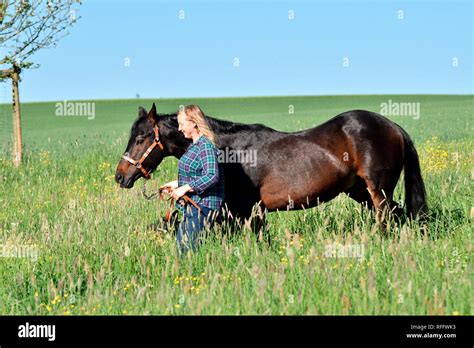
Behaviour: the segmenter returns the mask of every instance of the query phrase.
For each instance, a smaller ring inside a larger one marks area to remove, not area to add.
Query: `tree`
[[[58,41],[63,37],[68,34],[67,29],[73,25],[79,19],[76,14],[77,8],[74,8],[76,4],[81,4],[81,0],[0,0],[0,45],[2,48],[2,57],[0,57],[0,64],[16,65],[21,68],[26,68],[30,67],[34,64],[26,59],[39,50],[43,48],[55,47]]]
[[[78,19],[74,5],[81,5],[81,0],[0,0],[0,65],[10,65],[10,69],[0,70],[0,82],[8,78],[12,78],[13,100],[13,121],[14,137],[13,162],[17,166],[21,163],[22,153],[22,140],[21,129],[20,106],[18,85],[21,69],[25,68],[38,67],[33,62],[26,60],[32,55],[39,50],[44,48],[55,47],[60,39],[68,34],[67,29],[73,25]]]

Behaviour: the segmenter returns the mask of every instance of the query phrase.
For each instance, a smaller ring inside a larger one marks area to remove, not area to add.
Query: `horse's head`
[[[115,177],[116,182],[123,188],[130,188],[134,186],[135,181],[142,177],[149,179],[150,173],[154,171],[166,156],[172,155],[179,157],[183,154],[189,143],[178,130],[178,126],[175,115],[161,116],[157,115],[155,104],[154,103],[149,113],[143,108],[139,107],[139,116],[134,123],[131,130],[131,135],[124,153],[118,164]]]

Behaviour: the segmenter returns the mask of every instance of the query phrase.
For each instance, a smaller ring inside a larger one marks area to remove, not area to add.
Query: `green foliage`
[[[74,25],[78,19],[76,6],[81,4],[81,0],[32,0],[28,1],[22,0],[11,0],[0,3],[0,45],[2,48],[2,55],[0,58],[0,64],[11,65],[15,65],[21,68],[25,68],[38,67],[32,62],[26,60],[39,50],[44,48],[55,47],[60,39],[68,34],[67,29]]]

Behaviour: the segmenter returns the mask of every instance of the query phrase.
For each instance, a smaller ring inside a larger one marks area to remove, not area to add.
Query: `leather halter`
[[[159,138],[159,129],[157,125],[155,125],[153,129],[154,133],[155,133],[155,137],[153,142],[148,148],[138,161],[133,159],[132,158],[128,156],[122,155],[123,160],[124,159],[133,165],[142,172],[143,175],[146,180],[150,179],[150,174],[151,170],[148,170],[143,167],[143,163],[156,146],[158,145],[163,152],[164,148],[161,142]]]

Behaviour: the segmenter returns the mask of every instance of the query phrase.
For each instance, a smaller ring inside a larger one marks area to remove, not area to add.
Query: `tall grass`
[[[197,253],[181,259],[176,256],[174,234],[156,234],[149,226],[164,214],[168,204],[158,201],[146,201],[141,196],[139,182],[133,190],[119,190],[113,179],[116,163],[126,144],[128,130],[135,113],[134,101],[122,101],[122,108],[134,113],[119,126],[112,122],[119,118],[114,101],[97,104],[109,113],[98,115],[96,123],[79,120],[60,120],[58,126],[46,110],[53,104],[32,104],[25,107],[25,163],[18,169],[13,168],[5,151],[0,160],[0,245],[29,245],[38,251],[38,259],[0,257],[0,314],[51,314],[70,315],[93,314],[323,314],[327,315],[358,314],[473,314],[473,233],[469,214],[472,203],[472,140],[463,128],[467,121],[463,117],[450,128],[439,129],[433,122],[435,138],[420,124],[407,129],[416,141],[428,194],[432,217],[428,223],[390,224],[387,236],[383,236],[375,225],[374,213],[343,196],[316,208],[295,212],[268,213],[268,243],[243,227],[229,234],[225,226],[216,226]],[[150,184],[154,188],[176,177],[176,159],[166,159]],[[463,115],[470,113],[446,97],[431,97],[430,101],[440,110],[441,120],[460,108]],[[264,106],[275,104],[256,98],[248,100],[248,114],[263,112]],[[327,254],[331,245],[344,250],[354,247],[363,252],[357,256],[341,253]],[[201,101],[209,108],[224,108],[235,101]],[[290,121],[269,112],[269,122],[286,127]],[[326,111],[316,108],[319,100],[325,106],[326,98],[305,101],[321,116]],[[343,97],[332,99],[331,108],[348,108]],[[352,97],[356,104],[373,103],[378,97]],[[396,199],[403,200],[402,184],[397,186]],[[49,122],[35,124],[37,114]],[[286,101],[275,98],[275,103],[285,105]]]

